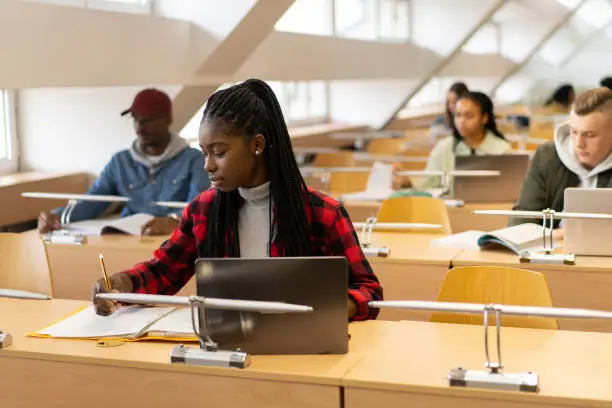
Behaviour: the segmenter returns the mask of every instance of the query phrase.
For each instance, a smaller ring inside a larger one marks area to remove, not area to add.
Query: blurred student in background
[[[561,213],[564,208],[564,190],[569,187],[594,188],[612,188],[612,90],[603,87],[584,92],[577,97],[567,121],[556,128],[554,141],[539,146],[533,158],[519,195],[515,210],[538,211],[549,208]],[[512,218],[509,225],[515,225],[527,222],[542,222],[537,220]],[[557,237],[562,237],[562,228],[556,232]],[[557,221],[555,226],[559,227],[561,222]]]
[[[435,143],[440,137],[452,134],[454,127],[454,118],[455,106],[460,97],[469,91],[465,83],[461,82],[456,82],[452,84],[447,93],[445,107],[445,113],[437,117],[431,128],[430,134],[433,142]]]
[[[563,84],[554,91],[554,92],[546,102],[544,106],[544,112],[551,114],[568,114],[574,101],[576,97],[574,87],[570,84]]]
[[[202,152],[189,146],[185,140],[170,131],[172,120],[172,104],[168,95],[157,89],[150,88],[143,90],[136,95],[130,107],[122,112],[122,116],[130,115],[133,121],[136,138],[130,147],[115,154],[105,166],[97,179],[87,193],[91,195],[117,195],[130,198],[119,215],[123,217],[139,213],[145,213],[156,217],[143,226],[143,235],[168,235],[179,225],[181,210],[157,206],[154,202],[163,201],[173,201],[188,202],[210,187],[209,175],[205,172]],[[80,201],[75,207],[70,219],[73,222],[98,218],[108,210],[112,203],[104,202]],[[41,213],[38,222],[39,232],[44,233],[60,229],[60,215],[64,208],[58,208],[48,212]]]
[[[608,76],[601,79],[600,84],[601,87],[607,88],[612,90],[612,77]]]
[[[452,136],[439,140],[431,152],[425,170],[434,171],[446,171],[454,169],[456,156],[505,154],[511,150],[511,145],[497,127],[492,100],[486,94],[479,92],[467,92],[460,97],[456,105],[454,115],[454,127]],[[404,178],[400,181],[397,176],[394,180],[394,187],[401,184],[402,188],[414,187],[420,189],[437,188],[440,184],[440,177],[431,177],[415,178],[411,180]]]

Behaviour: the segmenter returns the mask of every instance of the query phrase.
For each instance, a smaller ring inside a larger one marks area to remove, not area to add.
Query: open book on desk
[[[150,307],[136,305],[132,306],[121,306],[112,314],[108,316],[100,316],[96,314],[93,305],[78,310],[74,313],[58,322],[34,333],[30,333],[30,337],[97,340],[102,339],[121,339],[129,341],[146,340],[191,341],[198,341],[193,331],[190,308],[168,307]]]
[[[75,234],[90,235],[98,236],[108,234],[125,234],[137,236],[141,236],[142,227],[148,222],[154,218],[151,214],[138,213],[121,218],[109,218],[80,221],[69,224],[69,231]]]
[[[456,234],[436,239],[431,242],[431,246],[441,246],[452,247],[462,249],[508,249],[519,255],[525,251],[534,252],[543,250],[544,246],[544,232],[542,226],[534,223],[525,223],[514,226],[487,232],[471,230]]]

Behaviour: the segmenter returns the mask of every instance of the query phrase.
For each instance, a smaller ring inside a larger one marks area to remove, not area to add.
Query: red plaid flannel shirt
[[[348,260],[349,268],[348,295],[357,303],[357,312],[353,320],[375,319],[379,310],[368,308],[368,302],[374,300],[382,300],[382,288],[362,250],[351,221],[344,207],[335,200],[317,191],[309,189],[306,212],[311,228],[311,241],[316,249],[316,253],[325,256],[343,256]],[[194,274],[194,265],[198,256],[197,249],[206,236],[208,210],[216,195],[216,189],[210,189],[197,196],[184,210],[179,226],[167,241],[156,250],[152,260],[137,265],[126,272],[131,278],[136,293],[175,294],[185,285]],[[272,258],[280,256],[278,246],[273,243],[270,249]]]

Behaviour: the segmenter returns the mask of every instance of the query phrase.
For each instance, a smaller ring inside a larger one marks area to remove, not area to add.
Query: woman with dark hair
[[[612,77],[608,76],[603,78],[600,81],[600,87],[608,88],[608,89],[612,90]]]
[[[215,93],[207,101],[200,127],[199,140],[205,159],[205,168],[214,187],[198,195],[184,211],[179,226],[162,246],[154,252],[153,259],[111,277],[111,288],[120,292],[163,294],[173,295],[179,291],[194,274],[194,264],[197,258],[241,257],[246,258],[322,256],[345,256],[349,265],[348,298],[349,320],[362,320],[376,318],[377,311],[368,307],[368,301],[382,299],[382,289],[362,250],[350,219],[343,206],[333,199],[307,187],[296,162],[286,124],[278,101],[271,88],[263,81],[251,79]],[[93,297],[98,314],[106,315],[113,312],[115,304]],[[104,280],[99,280],[94,287],[94,294],[106,291]]]
[[[454,126],[454,116],[455,106],[460,97],[469,91],[465,83],[461,82],[456,82],[452,84],[447,93],[445,105],[445,113],[437,117],[432,126],[431,133],[433,138],[436,139],[441,135],[447,135],[453,132]]]
[[[511,146],[497,127],[494,111],[493,102],[486,94],[479,92],[467,92],[461,96],[456,105],[454,116],[454,126],[452,137],[445,138],[437,142],[430,155],[427,163],[426,170],[437,171],[446,171],[454,169],[456,156],[499,154],[505,154],[511,150]],[[420,180],[415,178],[413,184],[419,189],[437,187],[440,182],[439,177],[427,177]]]
[[[562,113],[566,114],[570,112],[571,106],[576,98],[574,87],[570,84],[563,84],[555,90],[551,96],[546,102],[544,106],[547,111],[551,111],[553,113]]]

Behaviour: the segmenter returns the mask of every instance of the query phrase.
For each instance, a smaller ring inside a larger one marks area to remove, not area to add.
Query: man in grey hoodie
[[[558,212],[563,211],[564,190],[569,187],[596,188],[612,188],[612,90],[605,88],[599,88],[584,92],[577,97],[573,105],[568,121],[558,126],[555,132],[554,141],[539,146],[534,156],[514,210],[540,211],[548,208]],[[512,218],[509,225],[515,225],[527,222],[541,222],[536,220]],[[555,234],[562,237],[562,230]],[[558,220],[555,227],[560,227]]]

